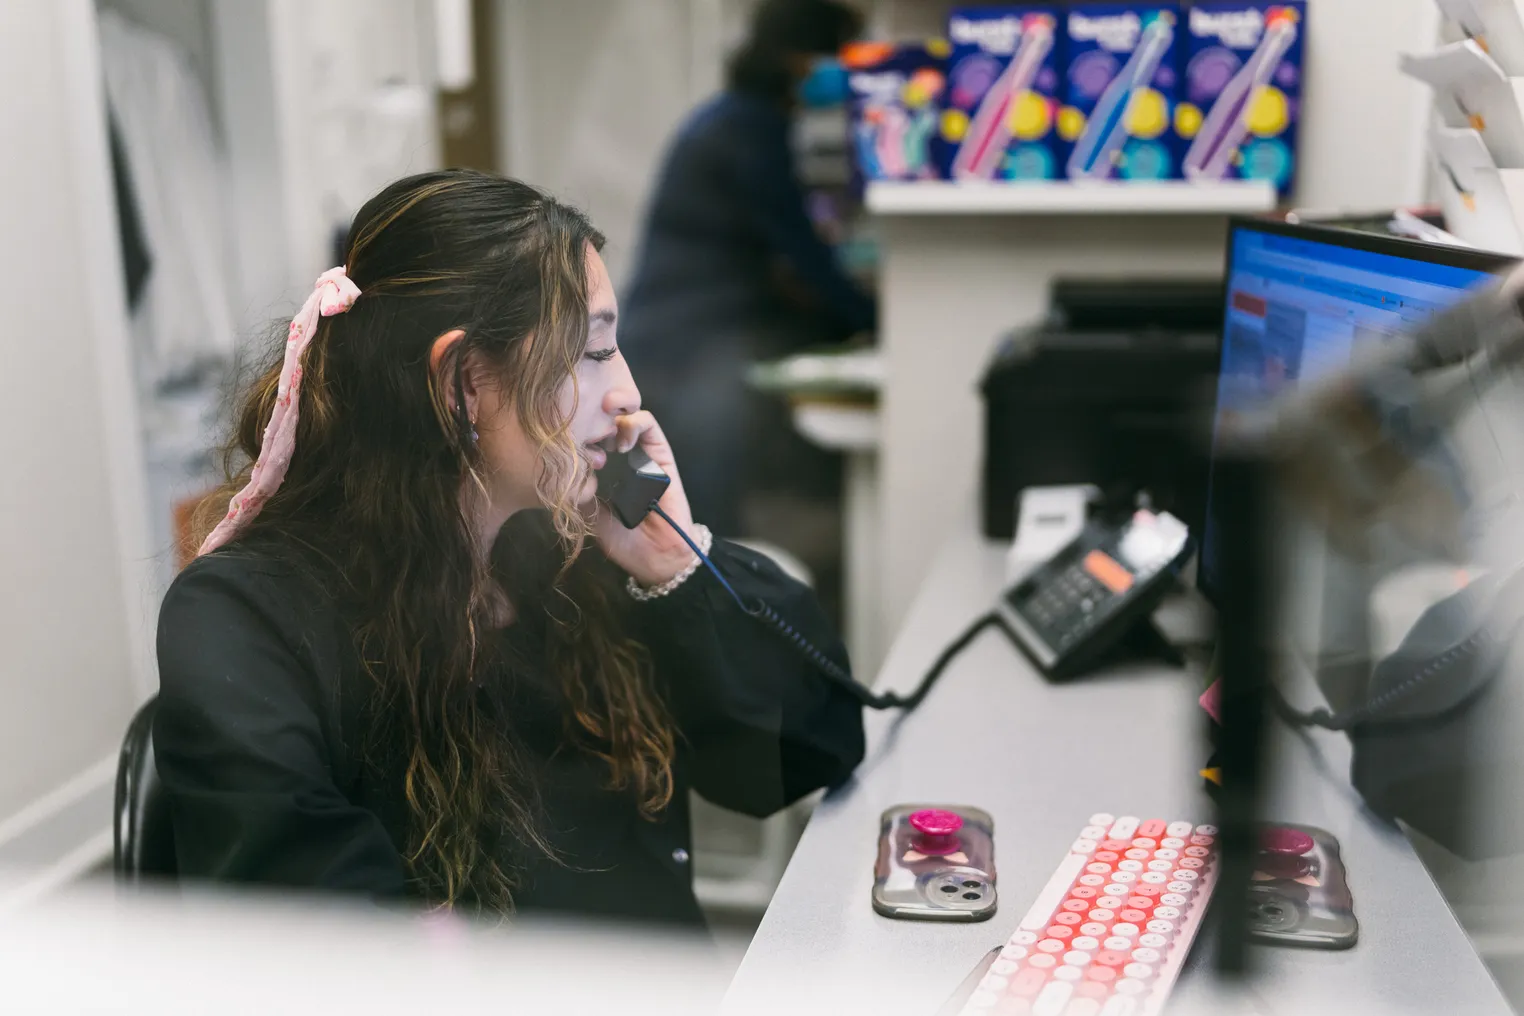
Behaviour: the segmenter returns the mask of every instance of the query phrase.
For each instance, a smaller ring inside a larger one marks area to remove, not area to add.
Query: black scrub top
[[[385,777],[359,750],[365,738],[361,707],[368,684],[337,606],[281,553],[236,544],[193,562],[174,582],[161,608],[158,637],[161,692],[153,734],[158,770],[171,808],[180,878],[346,891],[384,900],[412,895],[401,854],[409,816],[399,779]],[[668,597],[642,604],[626,597],[629,630],[649,649],[657,687],[678,734],[672,803],[656,822],[641,817],[633,793],[609,789],[607,765],[586,751],[567,747],[564,702],[538,662],[532,624],[517,623],[501,632],[508,707],[503,712],[539,779],[543,830],[561,857],[556,862],[522,848],[503,850],[516,875],[515,907],[526,912],[547,909],[626,919],[702,924],[692,885],[688,790],[734,810],[764,817],[819,788],[843,783],[864,754],[861,707],[853,696],[823,678],[788,645],[743,612],[702,569]],[[838,663],[847,657],[808,589],[785,576],[768,558],[718,540],[711,557],[744,597],[765,600]]]

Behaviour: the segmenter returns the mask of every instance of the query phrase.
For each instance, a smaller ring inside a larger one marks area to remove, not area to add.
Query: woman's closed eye
[[[599,363],[604,363],[609,361],[615,357],[618,352],[618,348],[613,346],[595,350],[591,349],[586,351],[585,357]]]

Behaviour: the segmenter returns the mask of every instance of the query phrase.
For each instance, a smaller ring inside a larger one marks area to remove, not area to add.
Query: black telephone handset
[[[641,448],[637,447],[626,453],[609,450],[605,467],[598,471],[598,497],[609,504],[625,528],[634,529],[642,522],[670,484],[670,479]]]
[[[1174,660],[1177,655],[1152,626],[1150,617],[1190,554],[1192,545],[1185,524],[1167,513],[1139,511],[1119,527],[1092,521],[1072,543],[1003,594],[997,611],[1011,637],[1049,679],[1071,678],[1095,666],[1124,639],[1144,637],[1152,648]]]

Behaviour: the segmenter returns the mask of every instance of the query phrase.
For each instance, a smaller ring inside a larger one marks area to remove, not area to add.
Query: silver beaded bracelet
[[[701,565],[701,559],[696,555],[686,567],[670,579],[658,585],[650,587],[642,587],[633,576],[627,579],[627,590],[632,597],[638,601],[645,602],[667,596],[684,583]],[[693,539],[706,557],[709,553],[713,543],[713,538],[709,528],[700,524],[694,524],[690,526]]]

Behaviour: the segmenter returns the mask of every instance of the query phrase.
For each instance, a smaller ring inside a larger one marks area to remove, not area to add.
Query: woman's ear
[[[466,365],[457,363],[456,367],[449,372],[450,376],[441,375],[441,366],[457,344],[462,340],[465,334],[464,329],[453,329],[438,336],[432,345],[429,357],[431,371],[439,379],[440,389],[445,393],[446,403],[452,412],[457,412],[457,379],[466,404],[465,408],[470,421],[475,421],[475,386]]]

